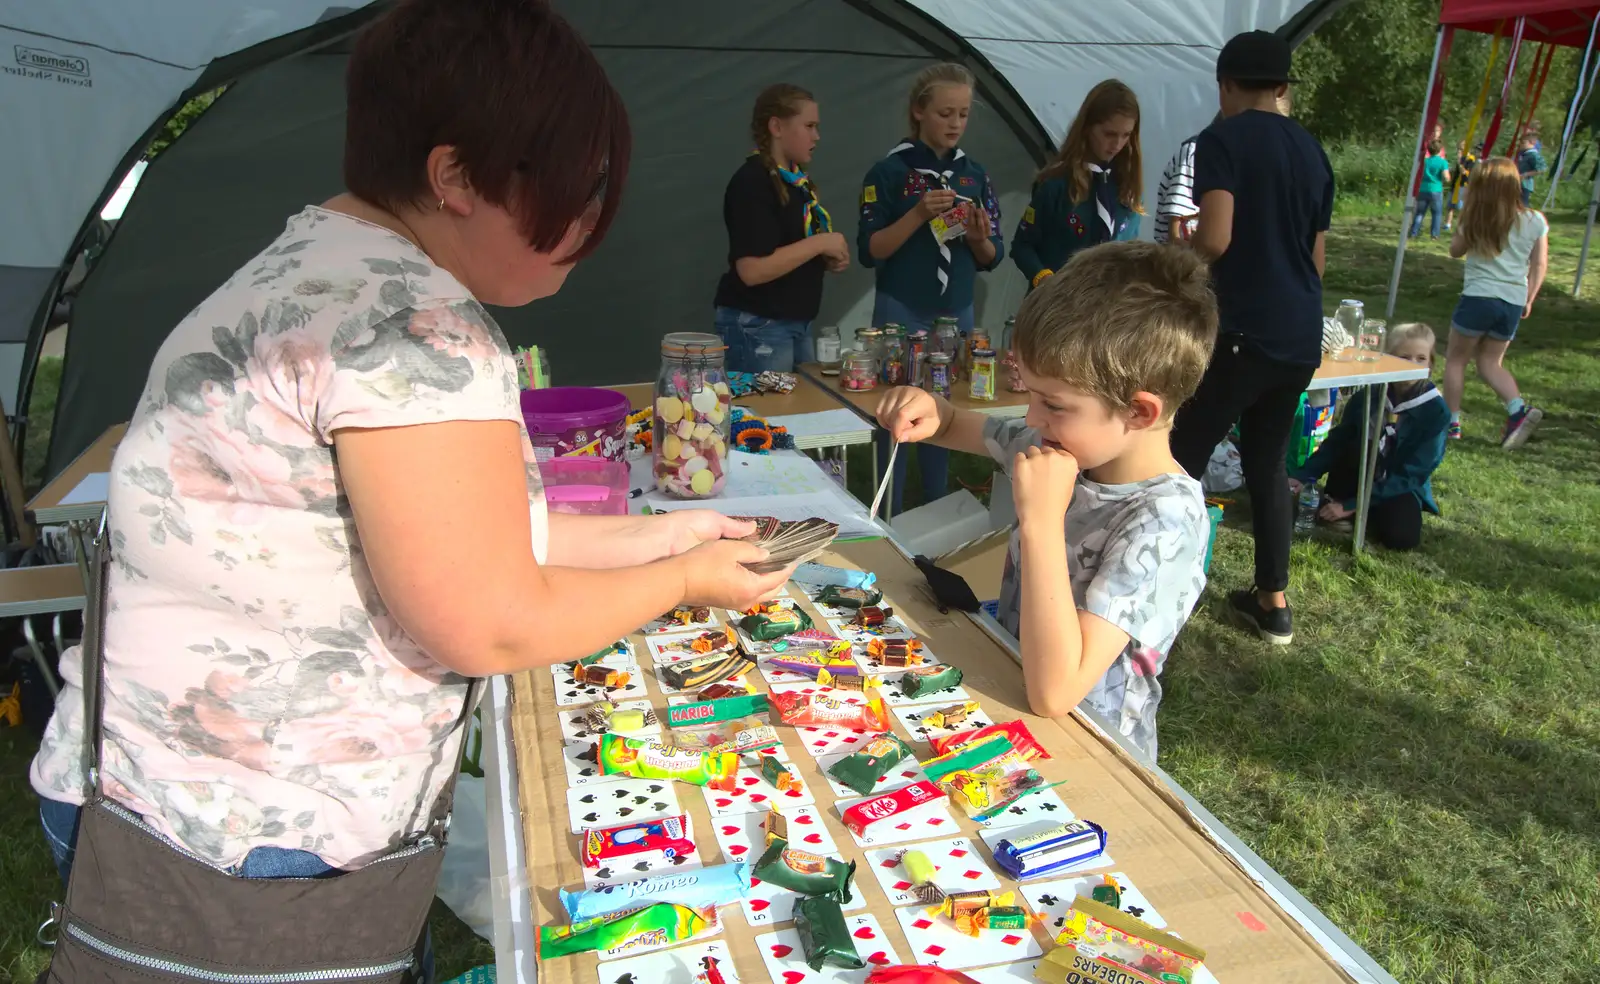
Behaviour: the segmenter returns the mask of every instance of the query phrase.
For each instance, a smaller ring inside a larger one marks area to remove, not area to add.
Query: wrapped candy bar
[[[868,628],[881,627],[887,620],[893,616],[893,609],[874,606],[862,606],[851,623],[860,628]]]
[[[790,765],[780,762],[776,755],[763,756],[762,763],[762,775],[764,780],[776,789],[782,792],[801,788],[801,783],[797,774]]]
[[[1004,929],[1026,931],[1035,920],[1020,906],[1005,906],[1003,907],[988,907],[955,916],[953,920],[957,930],[970,936],[977,937],[982,929]]]
[[[890,732],[875,737],[862,748],[837,762],[828,769],[828,775],[844,785],[863,795],[870,795],[878,781],[899,763],[912,754],[912,749],[901,739]]]
[[[1074,820],[1031,835],[1000,840],[994,847],[994,861],[1011,877],[1019,880],[1038,877],[1077,866],[1104,853],[1106,846],[1106,831],[1091,821]]]
[[[924,660],[922,653],[923,645],[919,640],[911,639],[899,640],[871,639],[867,646],[867,656],[885,667],[898,668],[922,664]]]
[[[794,727],[831,726],[860,731],[881,732],[889,728],[889,719],[882,697],[873,697],[861,705],[834,698],[822,693],[779,692],[768,694],[769,703],[783,723]]]
[[[788,608],[779,608],[772,612],[745,616],[740,621],[740,626],[753,640],[766,642],[776,640],[800,631],[812,628],[814,623],[806,613],[798,609]]]
[[[978,741],[957,747],[923,763],[923,769],[930,779],[937,781],[958,770],[979,770],[1012,751],[1009,739],[1004,734],[995,734]]]
[[[1065,984],[1077,981],[1123,980],[1148,984],[1191,984],[1206,955],[1203,949],[1190,942],[1159,930],[1125,912],[1080,896],[1066,915],[1063,928],[1057,938],[1058,947],[1047,953],[1037,966],[1034,977],[1049,984]]]
[[[580,664],[572,669],[573,680],[577,685],[602,687],[608,689],[619,688],[627,684],[631,677],[630,672],[596,664],[586,665]]]
[[[747,691],[726,683],[716,683],[701,689],[695,698],[699,701],[714,701],[747,693]]]
[[[899,855],[899,862],[912,886],[912,894],[921,902],[926,905],[942,903],[946,893],[935,881],[937,869],[930,858],[922,850],[908,849]]]
[[[681,626],[686,626],[706,623],[712,621],[711,608],[704,606],[678,606],[661,616],[660,620],[666,622],[674,622]]]
[[[922,724],[932,728],[947,729],[958,725],[965,721],[970,715],[977,712],[980,708],[979,701],[970,700],[959,704],[937,710],[923,717]]]
[[[1015,905],[1015,891],[996,892],[985,890],[949,892],[940,903],[925,910],[926,914],[932,916],[943,915],[954,919],[964,914],[971,914],[983,909],[1011,907]]]
[[[848,657],[851,649],[850,642],[823,630],[812,628],[796,632],[772,643],[771,648],[773,652],[780,652],[792,657],[799,654],[825,655],[833,658]]]
[[[787,828],[787,819],[775,806],[770,808],[768,813],[763,822],[764,842],[769,847],[774,840],[787,841],[788,837]]]
[[[675,689],[682,690],[696,689],[715,683],[727,681],[743,674],[755,665],[753,661],[737,652],[720,654],[710,657],[662,665],[656,669],[661,678]]]
[[[726,791],[735,788],[734,776],[738,764],[737,755],[732,752],[697,751],[674,748],[649,739],[627,738],[610,733],[600,736],[597,759],[602,775],[624,775],[649,779],[673,779]]]
[[[619,885],[603,885],[591,890],[575,892],[559,889],[559,898],[571,922],[577,922],[655,903],[675,903],[699,910],[712,906],[733,903],[748,897],[751,887],[751,878],[747,862],[739,861],[707,868],[665,872]]]
[[[944,793],[932,782],[918,781],[908,786],[856,803],[842,811],[841,817],[846,827],[857,836],[865,836],[867,829],[871,824],[942,799]]]
[[[623,733],[640,730],[658,722],[653,708],[618,708],[608,702],[601,702],[583,709],[578,719],[584,728],[592,732],[606,732]]]
[[[874,588],[847,587],[836,585],[827,585],[816,598],[818,603],[835,608],[856,610],[866,606],[876,606],[882,599],[882,593]]]
[[[1052,758],[1031,734],[1024,721],[1015,720],[991,725],[977,730],[930,739],[930,745],[936,754],[943,755],[960,746],[986,739],[996,735],[1003,735],[1009,739],[1013,748],[1026,761]]]
[[[795,653],[790,652],[778,657],[769,658],[766,662],[768,666],[790,672],[799,673],[815,677],[824,669],[832,673],[854,675],[859,673],[859,666],[851,659],[819,654]]]
[[[1110,907],[1120,909],[1121,897],[1121,885],[1113,875],[1107,874],[1102,876],[1102,883],[1093,887],[1091,891],[1092,900]]]
[[[638,854],[659,853],[667,858],[686,856],[696,849],[691,837],[689,819],[685,814],[647,822],[631,823],[608,828],[586,830],[583,835],[582,859],[585,867],[599,867],[601,861]]]
[[[857,951],[837,899],[819,896],[795,901],[793,913],[794,928],[799,937],[806,964],[814,971],[820,971],[825,963],[848,969],[859,969],[866,966]]]
[[[715,922],[715,908],[700,911],[684,905],[664,902],[629,911],[600,916],[567,926],[540,927],[536,944],[536,956],[542,960],[588,951],[602,951],[616,949],[627,945],[668,944],[687,941]]]
[[[596,663],[613,656],[622,655],[627,655],[628,651],[625,642],[620,641],[577,661],[578,664],[586,666]]]
[[[851,899],[850,882],[855,872],[856,865],[853,861],[848,863],[790,848],[786,840],[769,838],[768,846],[754,868],[753,877],[808,896],[825,896],[841,903],[849,903]]]
[[[960,685],[963,679],[963,674],[960,668],[952,665],[910,667],[900,679],[900,690],[908,697],[918,697],[953,688]]]
[[[817,681],[821,686],[864,693],[870,689],[878,686],[878,679],[864,675],[857,666],[850,669],[841,669],[836,670],[820,669],[817,675]]]

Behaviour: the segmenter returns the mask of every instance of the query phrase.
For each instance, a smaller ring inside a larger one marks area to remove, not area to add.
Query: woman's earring
[[[443,211],[446,203],[442,196],[438,203],[437,208],[438,211]]]

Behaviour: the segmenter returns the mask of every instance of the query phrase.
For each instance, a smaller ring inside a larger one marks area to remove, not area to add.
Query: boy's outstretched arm
[[[1020,639],[1024,676],[1031,711],[1044,717],[1067,716],[1096,684],[1127,645],[1128,633],[1100,617],[1077,609],[1071,587],[1063,522],[1078,473],[1076,458],[1064,452],[1034,446],[1017,455],[1011,471],[1019,524],[1022,581],[1020,603]]]
[[[880,400],[876,414],[879,424],[886,429],[894,440],[905,443],[926,442],[949,449],[987,456],[983,434],[985,417],[976,412],[957,409],[942,398],[916,387],[900,386],[886,391]]]

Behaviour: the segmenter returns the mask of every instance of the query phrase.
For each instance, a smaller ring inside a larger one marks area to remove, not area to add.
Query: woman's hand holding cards
[[[743,540],[720,539],[705,542],[668,562],[675,565],[683,579],[683,604],[742,610],[777,596],[794,571],[794,565],[770,574],[756,574],[743,565],[761,563],[769,554],[764,548]]]

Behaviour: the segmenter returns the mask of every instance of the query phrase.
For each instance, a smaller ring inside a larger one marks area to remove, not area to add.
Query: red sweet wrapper
[[[858,836],[864,836],[866,828],[872,823],[927,804],[944,797],[943,791],[933,782],[922,780],[897,790],[862,801],[843,811],[842,818],[847,828]]]
[[[955,748],[997,734],[1002,734],[1010,738],[1013,748],[1025,761],[1046,760],[1052,758],[1031,734],[1024,722],[1020,719],[991,725],[983,728],[930,739],[930,745],[935,755],[943,755]]]
[[[632,823],[608,828],[584,830],[583,836],[582,860],[586,867],[598,867],[601,861],[633,854],[659,852],[667,858],[686,856],[696,848],[691,838],[690,822],[687,814],[644,822]]]
[[[866,984],[977,984],[974,978],[958,971],[948,970],[933,965],[894,965],[875,968],[867,977]]]
[[[852,703],[821,693],[778,692],[768,694],[769,707],[775,711],[783,724],[798,727],[832,726],[860,731],[879,732],[887,731],[891,725],[882,697],[874,697],[863,703]]]

